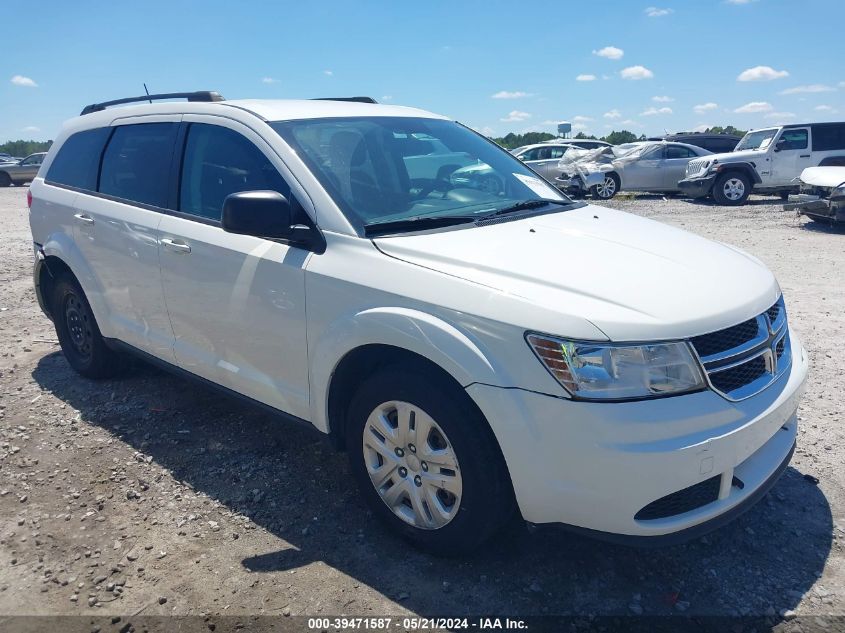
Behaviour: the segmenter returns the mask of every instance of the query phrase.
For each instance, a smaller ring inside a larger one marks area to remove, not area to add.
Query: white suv
[[[64,126],[31,187],[31,226],[36,253],[35,284],[41,306],[53,322],[70,366],[92,379],[111,375],[125,350],[311,425],[349,453],[350,471],[376,515],[423,548],[442,553],[462,552],[478,545],[518,512],[528,522],[564,524],[610,539],[654,543],[685,539],[713,528],[751,506],[777,480],[795,449],[797,404],[807,373],[807,356],[788,324],[778,282],[760,261],[740,251],[635,215],[570,201],[500,147],[452,120],[415,109],[344,100],[224,101],[215,93],[187,93],[190,99],[109,109],[98,103]],[[453,184],[449,177],[456,154],[488,165],[504,185],[498,194]],[[434,146],[442,148],[442,165],[433,170]]]
[[[800,176],[805,167],[845,165],[845,123],[817,123],[812,124],[795,124],[750,131],[739,142],[733,152],[709,156],[688,162],[685,178],[678,183],[679,189],[694,197],[712,196],[717,203],[727,205],[744,204],[751,192],[777,194],[785,200],[790,193],[799,191]]]

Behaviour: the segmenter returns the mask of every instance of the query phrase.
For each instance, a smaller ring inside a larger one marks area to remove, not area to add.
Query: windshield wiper
[[[448,215],[444,216],[419,216],[390,221],[369,223],[364,225],[364,231],[366,236],[372,236],[393,233],[415,231],[440,228],[466,223],[473,222],[476,218],[469,216],[457,216]]]
[[[482,220],[521,211],[539,208],[549,205],[568,206],[576,203],[570,200],[544,199],[533,199],[521,201],[499,209],[493,212],[485,214],[476,219]]]

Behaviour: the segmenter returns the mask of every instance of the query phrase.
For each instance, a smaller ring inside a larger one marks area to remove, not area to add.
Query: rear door
[[[659,145],[647,150],[638,158],[627,161],[622,160],[621,179],[623,190],[649,191],[661,190],[664,186],[663,173],[661,166],[664,154],[665,146]]]
[[[687,163],[698,156],[694,151],[682,145],[670,144],[665,147],[664,159],[661,164],[662,180],[662,187],[664,190],[671,191],[678,189],[678,181],[682,180],[685,176]]]
[[[767,186],[793,186],[798,184],[797,178],[806,167],[814,166],[810,145],[810,128],[784,128],[774,143],[774,147],[771,153],[771,179]]]
[[[172,361],[173,336],[164,301],[159,264],[158,226],[168,205],[168,190],[172,172],[171,165],[180,115],[134,117],[115,121],[102,156],[96,195],[81,193],[74,201],[75,241],[91,267],[108,313],[109,329],[114,337],[164,360]]]
[[[181,173],[176,209],[161,222],[161,271],[167,307],[175,337],[175,359],[180,367],[220,385],[302,418],[308,417],[308,371],[306,338],[304,274],[309,251],[274,240],[223,232],[221,225],[222,204],[227,195],[240,191],[275,190],[288,198],[304,222],[307,216],[297,202],[308,198],[264,140],[247,126],[218,116],[185,115]]]
[[[548,180],[554,181],[554,178],[560,175],[560,171],[557,167],[560,160],[566,152],[566,147],[553,145],[546,148],[542,148],[538,159],[526,162],[532,169]]]

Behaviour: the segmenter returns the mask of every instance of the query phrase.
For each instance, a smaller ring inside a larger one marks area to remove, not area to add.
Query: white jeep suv
[[[625,542],[668,543],[710,530],[751,506],[777,480],[795,449],[797,404],[807,373],[807,356],[790,327],[778,283],[763,263],[739,250],[633,215],[569,200],[500,147],[452,120],[415,109],[374,104],[371,100],[225,101],[215,93],[183,93],[188,100],[114,107],[96,103],[64,126],[30,189],[31,225],[36,257],[34,280],[41,307],[54,322],[65,358],[83,377],[111,376],[123,351],[132,353],[311,425],[349,453],[350,471],[376,515],[421,547],[447,555],[477,546],[518,512],[527,522],[561,524]],[[504,185],[498,194],[453,184],[449,176],[456,154],[488,165]]]
[[[805,167],[845,165],[845,123],[815,123],[811,124],[793,124],[750,131],[740,141],[732,152],[712,155],[690,161],[687,165],[685,178],[678,183],[678,188],[695,198],[711,196],[717,203],[725,205],[742,205],[751,193],[778,194],[785,200],[800,188],[800,176]]]

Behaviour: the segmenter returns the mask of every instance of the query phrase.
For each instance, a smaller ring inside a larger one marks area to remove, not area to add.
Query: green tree
[[[626,130],[620,131],[613,131],[601,139],[601,140],[615,145],[620,144],[634,142],[645,138],[643,137],[638,137],[633,133]]]
[[[37,141],[31,140],[27,141],[23,140],[9,141],[0,145],[0,153],[6,153],[13,156],[24,157],[37,152],[46,152],[52,144],[52,140],[46,141]]]

